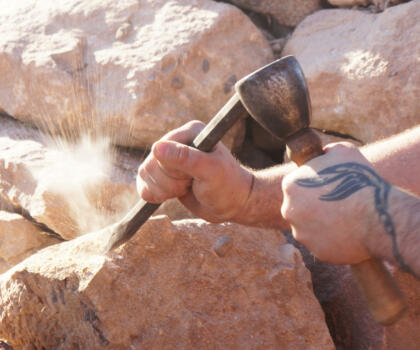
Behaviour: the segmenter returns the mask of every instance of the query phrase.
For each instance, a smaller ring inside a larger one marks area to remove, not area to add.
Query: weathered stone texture
[[[292,54],[299,60],[308,81],[313,110],[313,125],[320,128],[353,136],[365,144],[395,134],[420,123],[420,72],[419,68],[420,42],[420,1],[414,0],[407,3],[392,7],[379,14],[375,14],[354,10],[337,9],[320,11],[306,18],[298,27],[283,51],[283,55]]]
[[[12,3],[0,8],[0,105],[0,110],[14,117],[70,138],[88,130],[109,136],[116,144],[146,148],[167,132],[193,119],[208,121],[224,104],[233,92],[233,85],[238,79],[272,60],[273,56],[269,45],[260,32],[242,12],[233,6],[206,0],[148,1],[144,0],[106,1],[45,1],[29,0],[24,2]],[[239,136],[243,134],[243,126],[235,129]]]
[[[107,348],[118,350],[132,348],[161,349],[334,349],[333,345],[324,321],[324,315],[312,291],[310,276],[303,264],[299,252],[275,231],[251,228],[233,224],[210,224],[198,219],[171,222],[165,217],[150,219],[128,243],[105,255],[100,254],[107,232],[98,232],[47,248],[26,260],[0,277],[0,336],[17,348],[25,344],[32,344],[37,347],[72,349],[78,344],[90,349]]]

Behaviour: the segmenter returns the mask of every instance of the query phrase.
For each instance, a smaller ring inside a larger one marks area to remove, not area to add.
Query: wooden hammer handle
[[[370,311],[375,320],[383,325],[389,325],[395,322],[404,314],[407,309],[407,305],[403,295],[393,278],[380,260],[373,258],[351,266],[351,267],[354,276],[361,291],[364,295]],[[287,141],[287,150],[289,158],[299,166],[302,165],[311,159],[324,153],[322,147],[320,139],[310,128],[306,128],[291,137]]]

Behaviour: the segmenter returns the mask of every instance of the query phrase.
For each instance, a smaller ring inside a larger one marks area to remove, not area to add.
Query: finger
[[[220,161],[218,158],[220,152],[212,152],[208,153],[202,152],[194,148],[172,141],[160,141],[154,145],[152,150],[153,154],[162,166],[164,169],[176,170],[189,175],[195,179],[200,180],[209,180],[217,170],[218,166],[220,165]]]
[[[159,164],[157,160],[147,163],[144,167],[150,179],[155,185],[159,187],[161,191],[167,194],[171,198],[175,197],[179,197],[186,194],[187,191],[191,184],[192,178],[182,173],[177,177],[173,176],[170,170],[166,170],[164,167]]]
[[[166,141],[173,141],[185,144],[190,144],[199,133],[204,129],[205,125],[202,121],[193,120],[182,126],[168,133],[162,137],[161,141],[165,140]]]
[[[139,176],[137,180],[137,189],[139,194],[141,198],[149,202],[154,203],[161,203],[168,198],[167,194],[157,185],[155,181],[143,166],[139,171]]]
[[[336,142],[328,144],[323,147],[324,152],[328,152],[335,151],[335,152],[342,151],[351,151],[357,149],[357,147],[353,144],[349,142],[343,141],[341,142]]]

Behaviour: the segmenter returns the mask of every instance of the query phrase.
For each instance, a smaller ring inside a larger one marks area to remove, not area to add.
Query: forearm
[[[418,161],[420,152],[420,126],[389,138],[360,148],[363,155],[370,161],[377,172],[382,177],[388,182],[420,197],[420,182],[418,176],[420,172],[420,162]],[[281,217],[279,208],[281,207],[283,196],[281,189],[281,184],[284,176],[297,167],[292,163],[288,163],[259,171],[252,171],[256,179],[246,206],[239,216],[234,221],[245,225],[285,228],[289,228],[287,222]]]
[[[374,227],[366,239],[367,247],[373,256],[389,261],[420,278],[420,199],[395,187],[391,187],[386,208],[386,213],[390,221],[381,220],[379,224]]]
[[[419,177],[420,171],[420,164],[419,160],[420,152],[420,126],[414,128],[392,137],[375,143],[364,146],[360,149],[363,155],[370,161],[377,172],[382,177],[388,182],[405,190],[417,196],[420,196],[420,181]]]
[[[394,263],[400,266],[406,264],[409,270],[420,278],[420,198],[420,180],[419,176],[420,170],[420,126],[419,126],[387,139],[362,147],[361,151],[371,163],[380,176],[389,183],[410,193],[405,192],[395,187],[391,187],[388,207],[390,216],[394,227],[395,241],[383,226],[376,234],[371,235],[368,246],[374,256]]]
[[[289,224],[285,221],[281,215],[280,210],[283,198],[282,188],[281,184],[284,176],[297,167],[292,163],[289,163],[262,170],[250,170],[254,177],[253,183],[247,203],[241,212],[234,221],[245,225],[284,229],[289,228]]]

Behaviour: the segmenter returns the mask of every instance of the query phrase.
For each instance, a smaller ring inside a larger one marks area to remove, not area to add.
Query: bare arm
[[[411,193],[420,196],[420,151],[420,126],[392,137],[360,148],[361,152],[373,166],[380,176],[382,176],[386,181]],[[240,223],[251,225],[261,225],[271,227],[285,228],[289,225],[280,214],[278,209],[282,206],[283,196],[281,185],[284,177],[290,172],[297,168],[292,162],[260,171],[252,171],[255,177],[255,181],[252,192],[244,209],[234,220]]]
[[[372,255],[396,262],[405,269],[420,274],[420,226],[419,209],[420,182],[418,178],[420,171],[420,126],[404,133],[357,150],[354,146],[341,146],[323,156],[315,158],[299,169],[291,163],[260,171],[254,171],[241,166],[220,143],[213,152],[206,154],[186,146],[204,126],[194,121],[168,134],[154,146],[150,155],[139,169],[138,185],[140,195],[148,201],[159,203],[169,198],[178,197],[191,211],[210,221],[232,221],[249,225],[285,228],[291,223],[295,237],[322,259],[335,263],[358,263]],[[329,188],[321,188],[319,192],[293,185],[293,180],[300,176],[321,176],[315,172],[327,167],[351,162],[359,165],[358,171],[350,170],[357,179],[363,178],[362,183],[354,182],[352,177],[346,177],[353,187],[345,188],[348,200],[324,202],[319,200],[322,192]],[[398,186],[412,193],[401,191]],[[379,187],[380,197],[375,194]]]
[[[387,139],[379,141],[375,143],[367,145],[361,148],[362,153],[373,165],[375,169],[386,181],[415,195],[420,196],[420,125]]]
[[[366,240],[366,246],[371,254],[376,257],[393,263],[397,265],[407,272],[410,272],[420,279],[420,199],[417,197],[395,187],[391,186],[388,201],[388,213],[390,221],[385,226],[384,222],[379,223],[376,228],[372,229]]]

